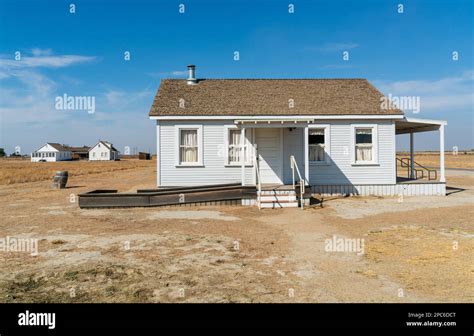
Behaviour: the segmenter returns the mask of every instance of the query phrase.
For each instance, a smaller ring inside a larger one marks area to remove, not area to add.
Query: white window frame
[[[351,124],[351,146],[350,150],[351,154],[351,164],[355,166],[379,165],[378,156],[379,151],[378,140],[378,124]],[[373,145],[372,160],[370,161],[356,161],[356,146],[355,148],[356,142],[356,129],[361,128],[367,129],[368,128],[372,129],[372,147]]]
[[[229,162],[229,138],[230,130],[237,130],[241,131],[241,129],[235,125],[225,125],[224,130],[224,165],[231,167],[241,167],[241,162]],[[253,155],[254,157],[254,148],[252,144],[253,142],[253,129],[246,128],[245,137],[245,145],[247,148],[248,157],[246,159],[245,166],[249,166],[249,167],[253,165],[252,160]]]
[[[203,144],[203,129],[202,125],[186,125],[175,125],[175,151],[176,149],[175,158],[175,167],[203,167],[203,153],[204,149]],[[180,163],[180,134],[181,130],[197,130],[198,150],[198,162],[194,163]]]
[[[329,165],[331,162],[330,155],[331,155],[330,124],[311,124],[313,125],[308,125],[308,139],[306,139],[306,140],[308,144],[308,161],[310,165]],[[309,130],[312,129],[324,129],[324,140],[325,160],[323,161],[309,161]]]

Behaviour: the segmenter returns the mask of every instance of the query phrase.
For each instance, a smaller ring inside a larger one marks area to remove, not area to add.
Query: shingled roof
[[[107,141],[101,140],[99,140],[96,144],[88,149],[88,151],[90,151],[94,148],[100,143],[104,145],[104,146],[112,151],[114,151],[118,152],[118,151],[113,145],[113,144]]]
[[[404,113],[397,109],[381,109],[381,99],[384,95],[365,79],[200,79],[196,85],[188,85],[186,80],[174,79],[164,79],[161,83],[150,110],[149,116],[262,116],[305,115],[398,115]],[[294,100],[294,108],[289,108],[289,99]],[[184,103],[184,107],[180,107],[180,100]]]
[[[62,145],[58,143],[46,143],[48,144],[52,147],[59,151],[67,151],[67,149]]]

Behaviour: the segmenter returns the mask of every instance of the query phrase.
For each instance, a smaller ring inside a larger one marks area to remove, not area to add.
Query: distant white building
[[[119,158],[119,151],[115,148],[113,146],[110,142],[104,141],[101,140],[91,148],[90,147],[89,154],[89,160],[93,161],[94,160],[118,160]]]
[[[41,162],[45,161],[49,162],[64,161],[72,160],[72,152],[64,147],[60,144],[56,143],[47,143],[31,154],[31,162]]]

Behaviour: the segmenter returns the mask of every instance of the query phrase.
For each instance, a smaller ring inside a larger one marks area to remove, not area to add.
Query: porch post
[[[306,125],[306,126],[304,129],[304,171],[305,185],[308,185],[309,181],[309,160],[308,155],[309,157],[308,140],[308,125]]]
[[[410,132],[410,177],[411,179],[415,179],[415,174],[414,157],[414,133],[412,132]]]
[[[245,128],[242,124],[241,131],[240,145],[241,169],[241,182],[242,186],[245,186]]]
[[[157,186],[161,186],[161,175],[160,168],[161,160],[160,141],[160,122],[161,121],[157,120],[156,129],[156,133],[157,139],[156,137],[157,153],[157,163],[156,161],[157,169],[156,174],[157,182]]]
[[[446,182],[445,177],[445,160],[444,153],[445,148],[444,139],[444,124],[442,124],[439,129],[440,143],[440,182]]]

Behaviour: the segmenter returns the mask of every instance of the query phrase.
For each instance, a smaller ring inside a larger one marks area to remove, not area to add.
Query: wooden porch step
[[[280,201],[282,202],[269,201],[271,202],[266,201],[268,202],[260,202],[260,207],[263,208],[270,208],[274,209],[283,208],[293,208],[298,207],[298,202],[286,201],[288,202]]]
[[[280,202],[278,201],[285,202],[296,202],[297,200],[296,194],[292,195],[261,195],[259,198],[261,202]]]
[[[295,190],[295,188],[291,185],[282,185],[274,186],[276,185],[268,186],[262,185],[262,190],[274,190],[278,191],[291,190]]]
[[[296,191],[294,190],[261,190],[261,192],[256,191],[258,195],[263,195],[261,196],[268,195],[296,195]]]

